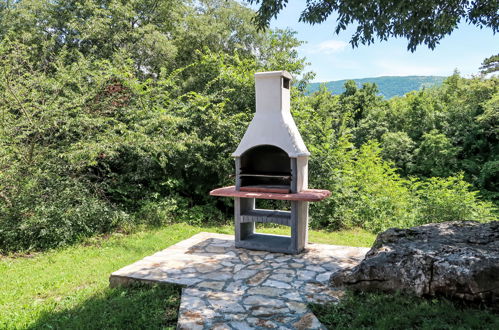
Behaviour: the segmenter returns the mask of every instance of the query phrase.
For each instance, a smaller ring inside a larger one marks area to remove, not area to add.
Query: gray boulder
[[[443,295],[473,301],[478,301],[490,303],[499,302],[499,221],[480,223],[472,221],[429,224],[408,229],[391,229],[379,234],[373,246],[361,263],[354,268],[338,271],[331,276],[330,284],[335,287],[347,287],[356,290],[374,291],[373,290],[410,292],[420,296],[427,295]]]

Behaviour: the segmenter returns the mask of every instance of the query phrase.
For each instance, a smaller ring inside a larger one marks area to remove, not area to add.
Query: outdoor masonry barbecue
[[[236,185],[212,190],[209,195],[235,198],[235,245],[239,248],[296,254],[301,252],[307,243],[308,235],[308,203],[322,200],[331,195],[328,190],[308,189],[308,159],[310,155],[302,139],[290,112],[290,89],[291,75],[285,71],[255,73],[256,113],[233,156],[235,157]],[[256,233],[255,226],[257,222],[275,223],[291,227],[291,237]],[[291,202],[291,211],[259,209],[255,208],[255,199],[287,200]]]

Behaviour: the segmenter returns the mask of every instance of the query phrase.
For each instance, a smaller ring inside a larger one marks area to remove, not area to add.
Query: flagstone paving
[[[110,274],[110,286],[126,285],[135,282],[157,282],[178,284],[183,286],[177,329],[265,329],[269,328],[288,329],[323,329],[324,327],[307,307],[308,302],[337,302],[343,291],[330,288],[327,283],[332,272],[342,268],[355,266],[364,256],[368,249],[364,248],[316,244],[308,244],[305,252],[295,255],[238,249],[234,247],[234,236],[211,233],[201,233]]]

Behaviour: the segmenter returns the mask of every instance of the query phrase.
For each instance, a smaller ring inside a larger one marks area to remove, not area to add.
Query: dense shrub
[[[441,178],[435,177],[427,179],[422,179],[413,178],[409,180],[401,177],[390,164],[383,160],[380,155],[381,150],[377,144],[372,142],[363,145],[359,150],[344,150],[343,155],[348,155],[349,159],[343,163],[343,168],[336,168],[333,174],[326,179],[320,177],[312,180],[312,184],[318,187],[326,187],[332,191],[332,198],[325,201],[311,206],[311,224],[317,228],[327,228],[331,229],[361,227],[375,233],[393,227],[407,227],[437,222],[473,220],[480,221],[488,221],[498,218],[495,214],[496,210],[493,203],[480,200],[478,196],[478,191],[472,191],[472,185],[463,180],[463,175]],[[318,164],[312,164],[313,169]],[[314,170],[309,174],[314,176]]]
[[[115,208],[105,201],[98,191],[92,191],[85,185],[71,177],[67,177],[47,172],[38,171],[34,173],[17,173],[15,182],[7,182],[6,177],[2,175],[2,186],[12,187],[7,199],[0,206],[0,251],[9,250],[42,249],[72,243],[84,237],[98,233],[107,232],[125,224],[130,220],[127,214]]]
[[[417,218],[415,224],[422,224],[449,221],[463,221],[467,220],[486,221],[494,219],[494,208],[491,202],[481,201],[478,197],[478,191],[472,191],[471,185],[464,180],[462,173],[460,175],[444,178],[431,178],[421,181],[413,180],[411,185],[417,204]]]
[[[400,175],[400,168],[382,158],[398,156],[398,161],[409,167],[413,166],[410,149],[415,149],[412,140],[403,132],[382,134],[382,142],[386,149],[384,151],[376,141],[369,141],[356,148],[352,134],[356,129],[350,125],[353,118],[350,113],[342,111],[341,99],[322,90],[312,96],[300,99],[296,103],[295,115],[307,144],[312,154],[309,167],[310,187],[330,189],[332,197],[320,203],[312,203],[311,208],[311,225],[316,228],[327,228],[331,229],[361,227],[374,232],[378,232],[391,227],[409,227],[434,222],[457,220],[470,220],[485,221],[498,218],[493,203],[481,201],[478,191],[473,191],[473,186],[465,181],[463,174],[446,177],[419,178],[415,177],[405,178]],[[450,152],[437,143],[427,143],[421,147],[431,160],[442,169],[449,169],[440,162],[448,161],[450,157],[440,157],[442,153]],[[445,137],[431,133],[432,137],[425,140],[445,140]]]
[[[312,160],[310,176],[312,185],[329,189],[332,193],[332,197],[323,202],[311,205],[311,224],[317,228],[328,228],[332,229],[360,227],[376,232],[392,227],[405,227],[414,224],[414,212],[412,196],[407,186],[407,181],[401,178],[390,165],[381,159],[379,146],[374,143],[364,144],[360,149],[342,150],[332,153],[346,158],[340,166],[334,168],[334,175],[327,177],[315,176],[314,168],[323,164],[314,164],[317,160]]]
[[[83,58],[68,66],[56,67],[69,56],[63,52],[53,64],[53,73],[34,67],[27,67],[20,65],[28,50],[21,45],[5,42],[0,58],[7,68],[0,75],[6,97],[0,101],[0,109],[4,118],[0,143],[0,198],[0,249],[38,249],[66,244],[84,236],[139,224],[161,225],[170,222],[172,218],[200,224],[204,218],[211,221],[222,221],[223,217],[207,194],[209,190],[228,181],[233,162],[228,156],[235,147],[247,118],[244,112],[230,114],[225,98],[214,95],[203,95],[195,92],[181,93],[173,86],[181,85],[178,73],[161,76],[155,80],[140,81],[134,73],[132,62],[119,57],[109,61],[90,62]]]
[[[233,162],[229,154],[235,149],[254,110],[254,71],[285,69],[298,75],[304,66],[295,49],[300,43],[288,29],[258,33],[250,22],[252,11],[234,1],[208,0],[194,4],[190,2],[151,4],[146,0],[107,3],[95,0],[82,3],[78,1],[57,2],[38,0],[13,2],[0,7],[0,157],[0,250],[39,249],[70,243],[84,236],[106,232],[118,228],[130,230],[137,225],[166,225],[174,221],[184,221],[194,224],[225,221],[233,204],[208,196],[209,189],[232,182]],[[26,17],[37,17],[31,22]]]

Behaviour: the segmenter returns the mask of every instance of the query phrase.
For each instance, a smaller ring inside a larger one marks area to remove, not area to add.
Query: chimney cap
[[[284,84],[279,85],[277,82],[287,79],[292,80],[291,74],[286,71],[272,71],[270,72],[259,72],[254,74],[257,81],[255,85],[257,102],[256,103],[257,110],[253,118],[236,150],[232,155],[235,157],[241,157],[244,152],[256,146],[263,145],[270,145],[278,147],[286,152],[290,158],[304,157],[308,157],[310,154],[306,147],[290,112],[290,102],[289,83],[287,88]],[[260,83],[257,82],[261,79]]]
[[[284,71],[276,71],[260,72],[254,73],[255,79],[260,78],[265,78],[280,77],[284,77],[290,80],[294,79],[293,78],[292,76],[289,72],[282,70]]]

